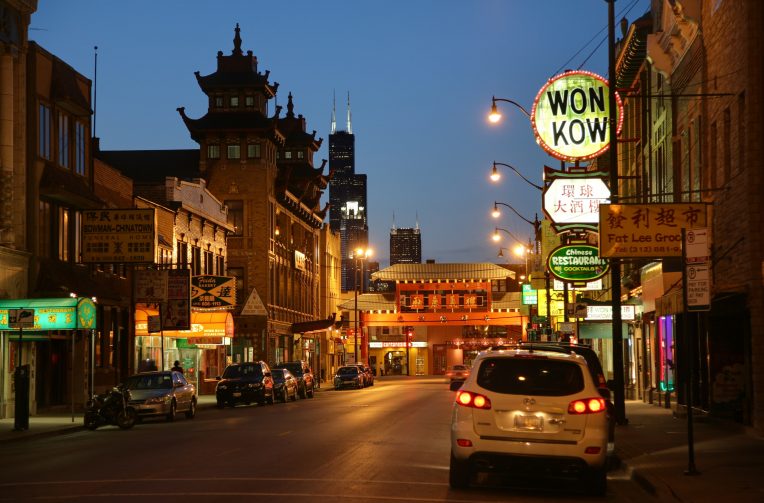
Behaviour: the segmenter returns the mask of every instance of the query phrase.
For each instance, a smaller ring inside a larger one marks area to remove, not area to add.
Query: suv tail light
[[[594,398],[589,398],[577,400],[570,403],[568,407],[568,413],[576,415],[605,412],[606,407],[604,398],[599,397]]]
[[[491,403],[489,398],[483,395],[466,391],[458,391],[456,398],[456,403],[463,406],[481,409],[491,409]]]

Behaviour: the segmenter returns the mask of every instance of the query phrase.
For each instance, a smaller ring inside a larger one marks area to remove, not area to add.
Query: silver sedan
[[[139,418],[157,416],[163,416],[169,421],[173,421],[178,412],[184,412],[187,418],[191,419],[195,416],[197,402],[195,386],[187,381],[180,372],[172,371],[156,371],[136,374],[128,378],[125,384],[130,393],[129,405],[135,408]]]

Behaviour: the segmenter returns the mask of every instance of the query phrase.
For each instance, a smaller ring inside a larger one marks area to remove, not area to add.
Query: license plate
[[[232,396],[235,397],[241,397],[241,392],[236,392],[232,393]]]
[[[534,415],[515,415],[515,427],[520,429],[529,430],[542,430],[542,418]]]

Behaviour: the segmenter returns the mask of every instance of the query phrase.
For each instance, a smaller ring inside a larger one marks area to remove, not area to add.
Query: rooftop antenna
[[[392,230],[396,230],[395,219],[395,214],[393,211],[392,218]]]
[[[336,92],[337,91],[333,90],[333,103],[331,119],[331,134],[335,134],[336,132]]]
[[[347,130],[348,134],[352,134],[351,121],[350,97],[350,94],[348,90],[347,99]]]
[[[92,137],[95,138],[96,136],[96,120],[97,98],[97,55],[98,46],[94,46],[94,70],[93,93],[93,118]]]
[[[415,213],[416,217],[416,228],[418,231],[419,227],[418,216],[418,211]]]

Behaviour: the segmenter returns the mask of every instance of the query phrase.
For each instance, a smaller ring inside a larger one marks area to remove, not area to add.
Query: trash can
[[[14,430],[29,430],[29,409],[30,387],[30,365],[21,365],[16,368],[14,378],[15,400]]]

